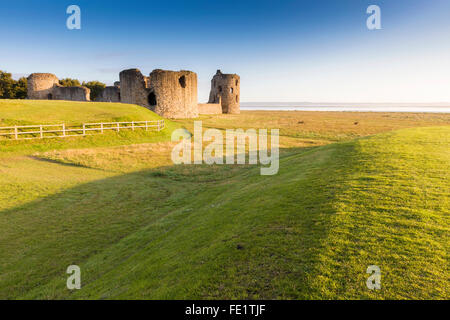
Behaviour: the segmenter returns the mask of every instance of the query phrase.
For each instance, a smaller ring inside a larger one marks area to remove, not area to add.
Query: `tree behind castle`
[[[25,99],[27,96],[27,79],[23,77],[18,80],[17,81],[13,79],[11,74],[0,70],[0,99]]]

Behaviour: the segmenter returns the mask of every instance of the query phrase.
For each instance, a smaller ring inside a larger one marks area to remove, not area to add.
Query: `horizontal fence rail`
[[[73,137],[91,135],[98,133],[103,133],[108,130],[111,130],[119,132],[122,130],[130,130],[141,129],[157,131],[161,131],[165,128],[165,124],[164,120],[158,120],[154,121],[142,121],[120,122],[111,122],[89,123],[78,125],[55,124],[49,125],[32,125],[20,126],[0,127],[0,140],[27,140],[32,139],[55,138]]]

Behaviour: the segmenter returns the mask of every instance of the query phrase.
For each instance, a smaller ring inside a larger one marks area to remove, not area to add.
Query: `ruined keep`
[[[121,102],[135,104],[143,106],[166,118],[194,118],[198,116],[197,81],[197,74],[191,71],[172,71],[156,69],[147,77],[142,74],[139,69],[130,69],[120,72],[120,92]]]
[[[33,73],[27,78],[28,84],[27,93],[28,99],[43,100],[60,100],[83,101],[90,101],[90,89],[82,86],[64,87],[59,84],[59,79],[55,75],[48,73]]]
[[[149,85],[150,89],[149,102],[151,110],[164,117],[173,118],[194,118],[198,117],[197,75],[196,73],[189,71],[182,71],[176,72],[157,69],[150,74],[150,80]]]
[[[234,114],[240,114],[240,77],[236,74],[224,74],[218,69],[217,72],[214,76],[211,82],[211,90],[209,99],[209,103],[221,103],[223,113]]]

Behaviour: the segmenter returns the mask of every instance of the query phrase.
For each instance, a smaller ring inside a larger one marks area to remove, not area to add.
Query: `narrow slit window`
[[[186,88],[186,78],[185,76],[181,76],[179,79],[179,82],[182,88]]]

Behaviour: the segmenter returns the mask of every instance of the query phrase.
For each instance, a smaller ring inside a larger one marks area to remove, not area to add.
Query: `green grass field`
[[[118,103],[82,102],[69,101],[27,100],[0,100],[0,126],[38,124],[57,124],[66,122],[74,124],[80,124],[88,122],[111,121],[127,121],[147,119],[147,120],[158,119],[162,119],[157,115],[150,112],[146,109],[135,105],[126,105]]]
[[[276,176],[260,176],[259,167],[245,165],[199,166],[173,166],[170,161],[171,144],[167,141],[169,134],[121,137],[113,134],[101,138],[100,142],[79,138],[47,144],[27,141],[24,145],[8,142],[1,144],[0,173],[0,299],[121,299],[235,299],[448,299],[450,295],[449,269],[450,189],[450,120],[448,115],[423,115],[405,124],[398,114],[384,120],[387,129],[380,129],[380,124],[369,125],[359,119],[359,127],[354,127],[355,117],[366,117],[354,113],[331,115],[321,121],[320,114],[306,113],[309,121],[319,123],[316,136],[313,125],[305,131],[294,122],[282,126],[280,170]],[[126,107],[135,110],[133,120],[146,120],[152,112],[136,106],[118,104],[105,119],[128,117]],[[80,265],[82,272],[82,290],[70,291],[66,288],[66,267],[72,264]],[[382,290],[372,292],[366,288],[367,265],[379,265],[382,273]],[[93,117],[112,104],[83,104],[69,112],[77,113],[77,121],[84,121],[83,113]],[[227,115],[203,118],[208,125],[226,129]],[[15,121],[45,122],[38,114],[28,121],[25,116],[4,115],[1,103],[0,114],[11,123]],[[190,121],[176,121],[171,127],[190,126]],[[255,116],[249,112],[241,115],[242,122]],[[435,120],[437,127],[420,127]],[[327,126],[325,122],[347,124],[340,126]],[[400,127],[416,127],[391,131]]]
[[[30,100],[0,100],[0,127],[18,125],[62,124],[79,125],[85,123],[130,121],[151,121],[163,119],[161,117],[147,109],[134,105],[129,105],[117,103],[82,102],[64,101]],[[166,119],[165,122],[167,129],[157,134],[143,130],[114,132],[108,131],[100,135],[59,139],[39,139],[27,141],[13,141],[0,138],[0,157],[24,154],[31,154],[38,151],[57,150],[110,146],[126,145],[134,143],[142,143],[166,141],[170,140],[171,132],[181,125]]]

